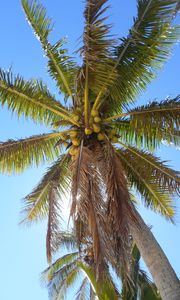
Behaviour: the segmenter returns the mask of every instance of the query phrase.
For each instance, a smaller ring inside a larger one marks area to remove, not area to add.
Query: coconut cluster
[[[67,148],[70,144],[69,154],[72,156],[76,155],[77,153],[82,139],[86,140],[95,139],[95,137],[98,141],[102,142],[106,140],[107,139],[111,141],[112,143],[116,143],[118,140],[118,136],[116,130],[115,130],[103,123],[103,119],[102,118],[97,110],[92,110],[89,122],[89,126],[84,128],[83,130],[79,127],[75,127],[71,130],[67,132],[62,136],[61,140],[63,140],[63,145]],[[73,121],[79,122],[81,119],[78,111],[76,113],[73,117]]]

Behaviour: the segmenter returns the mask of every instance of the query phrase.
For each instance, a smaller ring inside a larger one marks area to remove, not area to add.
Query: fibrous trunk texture
[[[180,300],[180,282],[176,274],[170,264],[166,256],[150,230],[141,217],[137,212],[138,218],[141,226],[139,227],[135,225],[130,225],[130,230],[134,240],[141,254],[143,259],[147,266],[151,274],[161,296],[163,300]]]

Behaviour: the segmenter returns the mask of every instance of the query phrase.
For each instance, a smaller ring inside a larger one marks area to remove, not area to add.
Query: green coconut
[[[72,140],[72,144],[75,146],[79,146],[80,144],[80,140],[76,138],[73,138]]]
[[[99,116],[99,112],[96,110],[91,110],[91,116],[94,117],[95,117]]]
[[[101,118],[97,116],[95,117],[94,118],[94,122],[96,123],[100,123],[101,122]]]
[[[101,130],[100,126],[96,124],[91,125],[93,126],[93,130],[95,133],[99,133]]]
[[[93,131],[92,130],[91,128],[85,128],[85,134],[87,135],[91,135]]]
[[[98,141],[102,141],[105,140],[105,137],[103,133],[98,133],[97,137]]]

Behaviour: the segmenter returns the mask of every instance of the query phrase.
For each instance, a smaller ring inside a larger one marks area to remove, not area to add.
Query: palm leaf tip
[[[46,9],[36,0],[30,0],[32,1],[26,0],[21,0],[22,6],[24,10],[27,17],[28,21],[35,31],[35,35],[44,43],[46,41],[49,34],[52,31],[53,27],[53,26],[50,19],[47,16]]]
[[[41,43],[46,56],[48,57],[48,69],[49,73],[56,82],[58,87],[64,93],[65,97],[72,97],[73,92],[74,80],[77,69],[75,64],[71,58],[68,55],[66,50],[61,47],[65,44],[65,39],[61,39],[52,46],[48,40],[48,37],[53,28],[51,21],[47,16],[46,11],[43,6],[39,4],[37,0],[30,1],[26,0],[22,0],[22,4],[26,15],[28,20],[34,31],[36,36],[37,36]]]

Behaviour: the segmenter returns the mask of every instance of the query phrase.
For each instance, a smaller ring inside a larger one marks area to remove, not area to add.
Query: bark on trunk
[[[141,254],[143,259],[147,266],[150,272],[163,300],[180,300],[180,283],[177,277],[166,256],[150,230],[141,217],[137,211],[137,216],[141,225],[141,229],[135,225],[130,225],[130,230],[134,240]]]

